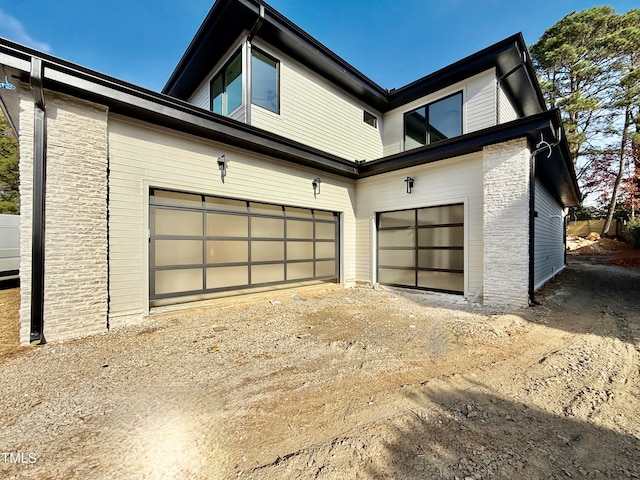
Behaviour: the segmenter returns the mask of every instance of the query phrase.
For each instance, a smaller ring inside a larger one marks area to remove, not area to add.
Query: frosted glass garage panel
[[[253,217],[251,219],[251,236],[254,238],[284,238],[284,219],[273,218]]]
[[[316,239],[327,239],[336,240],[336,223],[325,223],[317,222],[315,225]]]
[[[415,286],[415,270],[401,270],[382,268],[378,268],[378,282],[386,284],[397,284],[402,285]]]
[[[274,261],[284,261],[284,241],[251,241],[251,262]]]
[[[381,213],[379,217],[379,228],[403,227],[407,227],[415,225],[415,210],[409,210],[403,211],[389,212]]]
[[[199,240],[155,240],[155,259],[155,266],[183,265],[202,264],[202,242]]]
[[[460,227],[444,227],[424,228],[418,229],[418,246],[460,247],[464,247],[464,229],[461,225]]]
[[[201,268],[196,269],[174,269],[154,272],[155,288],[155,295],[169,294],[201,290],[203,289],[203,272]]]
[[[309,239],[313,238],[313,222],[307,221],[301,221],[287,220],[287,238],[292,239],[297,239],[295,238],[304,239]]]
[[[418,225],[435,225],[464,223],[464,204],[459,204],[457,205],[453,205],[441,207],[436,207],[420,209],[418,211]]]
[[[170,191],[154,190],[152,197],[153,204],[157,204],[179,206],[198,208],[202,208],[202,199],[200,195],[190,194]]]
[[[329,220],[334,220],[336,215],[332,212],[327,211],[315,210],[314,215],[316,219]]]
[[[207,229],[207,236],[230,237],[248,237],[248,217],[243,215],[220,214],[206,213]]]
[[[202,213],[198,212],[188,211],[173,209],[155,208],[155,235],[167,235],[190,236],[202,236],[203,225],[202,224]]]
[[[206,277],[207,289],[228,288],[228,287],[243,286],[248,284],[248,266],[231,266],[229,267],[215,267],[207,268]]]
[[[463,292],[464,288],[464,275],[461,273],[441,272],[422,271],[418,271],[418,286],[424,288],[430,289],[445,290],[459,292]]]
[[[423,268],[445,269],[452,270],[463,270],[464,266],[464,252],[461,250],[418,250],[418,267]]]
[[[313,262],[306,262],[302,263],[288,263],[286,269],[287,267],[287,279],[290,280],[311,278],[314,276],[313,271]]]
[[[313,218],[313,214],[311,210],[310,209],[306,209],[293,207],[287,207],[285,208],[286,216],[288,217],[292,217],[309,218],[309,219]]]
[[[319,259],[324,258],[336,258],[336,246],[335,242],[316,242],[316,253],[315,257]]]
[[[313,250],[314,246],[313,242],[296,242],[289,241],[287,244],[287,260],[298,260],[313,259]]]
[[[336,265],[335,261],[316,261],[316,276],[320,277],[327,276],[331,276],[336,274]]]
[[[248,241],[244,240],[214,240],[212,241],[207,241],[206,249],[207,253],[206,262],[210,264],[213,263],[239,263],[248,261]]]
[[[252,284],[279,282],[284,281],[284,264],[271,264],[267,265],[253,265],[251,268],[251,280]]]
[[[381,265],[401,267],[415,267],[415,249],[410,250],[380,250],[378,254],[378,263]]]
[[[216,197],[205,197],[205,208],[209,209],[226,211],[241,212],[247,212],[247,202],[243,201]]]
[[[415,229],[407,229],[405,230],[383,230],[379,231],[378,242],[379,247],[415,247]]]
[[[272,215],[276,215],[283,216],[283,207],[278,205],[266,204],[251,202],[250,205],[250,209],[251,213],[258,213]]]

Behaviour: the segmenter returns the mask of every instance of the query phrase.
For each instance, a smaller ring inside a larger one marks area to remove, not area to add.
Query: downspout
[[[537,154],[548,150],[547,159],[551,157],[553,147],[557,146],[561,140],[561,134],[562,130],[559,128],[555,140],[551,143],[546,142],[541,134],[541,141],[536,144],[536,148],[530,155],[530,177],[529,208],[529,299],[530,305],[536,305],[540,304],[535,299],[535,219],[538,214],[535,210],[535,178],[536,174],[535,167],[535,158]]]
[[[521,59],[520,63],[519,63],[507,72],[502,75],[497,79],[496,86],[496,125],[500,125],[500,100],[501,84],[506,78],[525,65],[527,60],[527,55],[526,51],[522,51],[524,52],[520,52]],[[516,42],[515,47],[519,50],[517,43]]]
[[[259,15],[254,24],[247,38],[247,46],[246,50],[247,54],[246,65],[246,78],[245,83],[246,87],[245,90],[246,94],[245,101],[245,123],[251,126],[251,103],[252,83],[251,79],[252,61],[252,41],[264,22],[265,12],[264,4],[259,4]]]
[[[32,57],[31,64],[30,84],[34,99],[34,142],[33,175],[32,232],[32,242],[31,301],[30,343],[34,345],[46,343],[44,336],[44,293],[45,243],[45,201],[46,179],[46,112],[43,85],[44,67],[41,59],[37,57]]]

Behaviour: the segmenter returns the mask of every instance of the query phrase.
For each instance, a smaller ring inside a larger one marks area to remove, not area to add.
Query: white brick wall
[[[484,228],[484,249],[483,302],[488,305],[515,307],[522,307],[528,305],[529,261],[529,194],[530,169],[529,160],[530,155],[526,139],[523,138],[485,147],[483,152]]]
[[[107,140],[107,109],[46,91],[45,98],[47,113],[47,161],[46,182],[44,335],[47,341],[60,341],[106,331],[107,323],[107,166],[108,145]],[[26,89],[21,96],[20,129],[21,217],[21,343],[29,343],[31,297],[31,237],[33,138],[33,101],[30,90]]]

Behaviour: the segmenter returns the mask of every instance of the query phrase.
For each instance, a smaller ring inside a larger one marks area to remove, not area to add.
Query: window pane
[[[418,225],[432,225],[445,224],[464,223],[464,207],[462,203],[458,205],[426,208],[418,210]]]
[[[316,258],[336,258],[336,246],[335,242],[316,242]]]
[[[440,272],[420,271],[418,273],[418,285],[419,287],[463,292],[464,288],[464,275],[459,273]]]
[[[248,216],[241,215],[221,214],[215,214],[209,213],[206,215],[207,219],[207,236],[238,237],[248,237]]]
[[[287,220],[287,238],[300,238],[309,239],[313,238],[313,222],[309,221],[299,221]]]
[[[336,265],[335,261],[321,261],[316,263],[316,277],[331,276],[336,276]]]
[[[202,236],[202,213],[198,212],[177,210],[160,208],[155,208],[155,235],[162,235]]]
[[[287,244],[287,260],[296,260],[313,259],[313,242],[293,242],[289,241]]]
[[[411,270],[402,270],[379,268],[378,271],[378,282],[384,284],[395,284],[411,286],[415,286],[415,271]]]
[[[378,265],[404,267],[413,267],[415,264],[415,250],[380,250],[378,256]]]
[[[332,212],[319,210],[315,210],[314,212],[316,220],[317,219],[330,220],[334,220],[336,215]]]
[[[430,144],[444,139],[455,137],[462,134],[462,95],[461,93],[429,105],[429,132]]]
[[[377,128],[377,117],[370,113],[366,111],[363,111],[363,119],[364,123],[365,123],[372,126],[372,127]]]
[[[381,213],[379,217],[379,226],[382,228],[392,227],[396,227],[413,226],[415,223],[415,210],[409,210],[405,211],[401,211],[389,212]]]
[[[247,212],[247,205],[245,201],[235,200],[223,198],[215,197],[205,197],[205,208],[209,209],[226,211]]]
[[[159,190],[154,190],[151,199],[152,204],[160,205],[183,206],[198,208],[202,207],[202,199],[200,195],[190,194],[178,192]]]
[[[252,103],[273,112],[278,112],[278,97],[277,62],[257,51],[253,49],[252,54],[252,84],[251,89]]]
[[[464,252],[461,250],[419,250],[418,255],[418,266],[422,268],[450,269],[455,270],[464,270]]]
[[[202,268],[196,269],[173,270],[155,271],[155,294],[158,295],[170,293],[185,292],[199,290],[203,288]]]
[[[248,262],[248,241],[235,241],[217,240],[215,241],[207,241],[207,263],[223,263]]]
[[[251,202],[250,205],[250,211],[253,213],[260,213],[272,215],[283,216],[283,210],[282,206],[261,203]]]
[[[255,262],[266,261],[280,261],[284,260],[284,242],[280,241],[251,241],[251,261]]]
[[[221,114],[223,113],[223,85],[222,74],[220,74],[212,80],[211,89],[211,108],[214,113]]]
[[[303,263],[291,263],[287,264],[287,279],[290,280],[309,278],[313,278],[313,262],[307,262]]]
[[[380,247],[411,247],[415,246],[415,229],[407,229],[405,230],[383,230],[379,231],[378,241]]]
[[[254,238],[284,238],[284,219],[279,219],[271,218],[251,217],[251,236]]]
[[[284,281],[284,264],[270,264],[268,265],[253,265],[251,268],[251,280],[252,284],[256,284],[274,282]]]
[[[411,149],[426,145],[427,141],[426,128],[426,107],[422,107],[411,112],[405,114],[404,118],[405,136],[405,150]]]
[[[293,207],[285,207],[286,215],[289,217],[295,217],[312,218],[313,216],[312,212],[310,209],[306,209]]]
[[[335,240],[336,236],[336,223],[322,223],[316,222],[315,226],[316,234],[315,234],[317,239],[328,239]]]
[[[449,246],[464,247],[464,227],[436,227],[434,228],[423,228],[419,229],[418,238],[419,246]]]
[[[240,51],[227,67],[225,70],[225,76],[227,103],[227,108],[225,114],[229,114],[242,104],[242,55]]]
[[[213,267],[207,269],[206,276],[207,289],[223,288],[227,287],[247,285],[248,283],[248,266],[236,266],[232,267]]]
[[[155,240],[155,266],[202,264],[202,240]]]

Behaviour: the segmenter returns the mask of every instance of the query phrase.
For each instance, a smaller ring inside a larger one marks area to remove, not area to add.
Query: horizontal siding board
[[[535,219],[535,229],[534,284],[536,289],[564,268],[564,258],[565,252],[563,224],[564,220],[563,209],[540,182],[536,179],[535,192],[535,209],[538,215]]]

